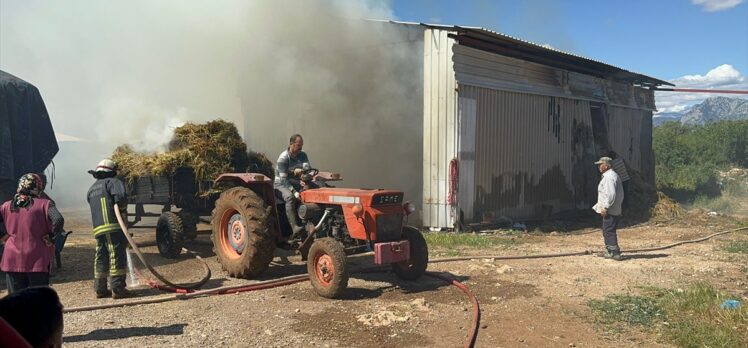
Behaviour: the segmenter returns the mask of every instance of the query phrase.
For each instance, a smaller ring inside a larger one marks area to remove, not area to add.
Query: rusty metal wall
[[[457,136],[458,128],[457,119],[456,86],[452,61],[454,40],[448,37],[448,31],[433,29],[426,29],[424,35],[424,44],[423,147],[423,225],[431,227],[452,227],[454,220],[454,211],[447,199],[448,194],[449,166],[450,161],[457,156]]]
[[[612,148],[626,163],[631,168],[641,173],[644,179],[651,184],[654,184],[654,156],[652,148],[652,111],[612,106],[607,106],[607,128],[609,144]]]
[[[589,102],[580,100],[505,91],[459,84],[459,97],[476,101],[475,117],[474,162],[473,185],[469,185],[470,178],[461,178],[459,206],[467,222],[492,221],[503,215],[516,219],[542,219],[568,211],[588,208],[594,203],[598,174],[594,165],[595,156]],[[462,171],[460,175],[471,175]]]

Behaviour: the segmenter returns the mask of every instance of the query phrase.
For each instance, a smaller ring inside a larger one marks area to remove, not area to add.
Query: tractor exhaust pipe
[[[322,217],[318,223],[311,231],[308,231],[309,234],[303,242],[299,245],[298,250],[302,250],[309,245],[314,238],[314,236],[316,232],[321,226],[326,219],[329,214],[330,210],[329,209],[325,209],[325,211]]]

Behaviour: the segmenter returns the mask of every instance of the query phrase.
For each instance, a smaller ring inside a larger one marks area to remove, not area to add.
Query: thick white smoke
[[[57,132],[87,140],[83,142],[62,142],[57,161],[56,183],[52,193],[59,202],[81,205],[91,178],[84,172],[122,143],[129,143],[142,150],[160,150],[175,126],[187,121],[199,122],[219,118],[235,122],[251,148],[266,152],[272,161],[285,146],[289,135],[299,132],[305,135],[307,152],[318,167],[341,171],[355,185],[401,188],[417,200],[421,182],[404,176],[421,175],[421,52],[417,42],[423,38],[418,30],[399,30],[363,19],[392,17],[386,2],[330,0],[310,1],[146,1],[0,1],[0,68],[39,87]],[[387,155],[366,161],[373,151]],[[403,158],[412,158],[411,163],[401,164]]]

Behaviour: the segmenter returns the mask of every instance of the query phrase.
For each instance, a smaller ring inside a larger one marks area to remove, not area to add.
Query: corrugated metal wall
[[[453,46],[454,54],[454,69],[458,82],[476,86],[504,90],[511,90],[548,95],[562,95],[566,93],[562,86],[563,72],[554,68],[509,57],[499,55],[460,45]]]
[[[648,110],[643,110],[628,108],[609,106],[608,109],[607,121],[608,139],[611,147],[626,163],[630,167],[641,173],[647,182],[654,185],[654,156],[652,148],[652,112]]]
[[[458,126],[456,118],[457,105],[456,100],[456,86],[452,61],[454,41],[447,36],[449,32],[441,30],[427,29],[424,34],[424,69],[423,132],[423,221],[425,226],[438,227],[452,227],[454,219],[453,207],[447,202],[448,190],[449,164],[451,160],[457,156],[457,138]]]
[[[587,101],[503,91],[459,84],[459,97],[476,101],[474,185],[460,185],[460,205],[466,221],[491,221],[503,215],[516,219],[546,218],[564,211],[587,208],[593,204],[598,175],[593,164],[595,157],[590,112],[590,105]],[[462,170],[461,176],[471,174]],[[461,145],[470,140],[464,138]]]

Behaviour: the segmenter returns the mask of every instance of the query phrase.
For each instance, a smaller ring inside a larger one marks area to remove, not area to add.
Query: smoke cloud
[[[420,201],[422,157],[422,31],[363,19],[393,17],[386,3],[366,1],[189,1],[115,1],[15,2],[0,0],[0,68],[36,85],[42,93],[56,131],[85,141],[62,142],[57,158],[56,183],[51,193],[61,203],[81,206],[92,179],[85,172],[119,145],[128,142],[140,150],[161,151],[174,127],[187,121],[200,122],[220,118],[236,123],[251,149],[266,153],[274,161],[293,133],[302,133],[312,164],[322,170],[340,171],[346,179],[344,186],[385,187],[404,190],[411,200]]]

